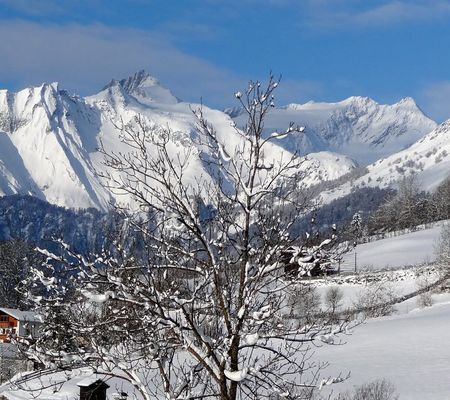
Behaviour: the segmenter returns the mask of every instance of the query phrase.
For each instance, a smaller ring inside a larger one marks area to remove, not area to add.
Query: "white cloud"
[[[62,2],[57,0],[43,0],[39,1],[27,0],[0,0],[0,6],[5,6],[30,16],[39,16],[53,14],[63,14],[67,12],[67,3],[62,5]]]
[[[369,6],[363,2],[354,0],[343,0],[339,1],[335,0],[331,3],[327,3],[322,0],[310,0],[309,4],[311,13],[310,20],[311,25],[319,27],[336,28],[344,29],[358,27],[368,27],[431,21],[450,17],[450,1],[446,0],[414,0],[410,1],[398,0],[393,0],[385,1],[381,4]]]
[[[109,79],[125,77],[138,70],[144,68],[174,90],[175,94],[181,98],[198,101],[203,95],[206,102],[220,103],[225,93],[229,93],[230,100],[234,90],[244,84],[245,80],[228,71],[214,65],[202,59],[183,53],[158,34],[134,29],[118,28],[111,28],[100,25],[81,26],[81,25],[47,26],[21,21],[9,22],[1,21],[0,26],[0,53],[2,57],[0,64],[0,76],[23,85],[38,84],[44,81],[59,81],[65,87],[88,95],[105,85]]]
[[[393,1],[361,13],[353,15],[355,23],[363,25],[374,25],[394,23],[402,23],[410,21],[422,21],[431,20],[450,15],[450,4],[446,1],[437,1],[417,2]]]
[[[423,102],[425,110],[428,113],[439,122],[441,122],[450,118],[450,81],[442,81],[428,84],[422,91],[420,97],[423,98]]]
[[[0,21],[0,53],[2,57],[0,64],[0,76],[4,80],[18,83],[20,87],[54,81],[60,82],[62,87],[83,95],[94,93],[102,87],[112,78],[123,78],[143,68],[156,77],[179,97],[188,101],[199,101],[202,96],[205,104],[219,107],[234,105],[234,92],[247,84],[248,79],[213,64],[203,59],[184,53],[171,44],[166,37],[157,33],[134,29],[109,27],[102,25],[44,25],[23,21]],[[288,98],[287,86],[299,88],[299,92],[303,91],[313,95],[318,86],[307,82],[294,82],[281,85],[286,87],[280,94],[280,101]]]
[[[302,81],[286,78],[287,79],[282,78],[282,79],[276,93],[275,92],[276,102],[277,106],[281,106],[290,103],[301,103],[306,102],[312,100],[317,100],[319,95],[323,92],[323,86],[320,82],[305,81],[307,80]]]

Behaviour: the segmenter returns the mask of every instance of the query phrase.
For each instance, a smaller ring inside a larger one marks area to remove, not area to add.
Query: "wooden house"
[[[32,311],[23,311],[15,309],[4,308],[0,307],[0,342],[9,342],[11,337],[22,337],[37,336],[39,327],[42,321],[39,315]]]
[[[78,385],[80,387],[80,391],[79,400],[106,400],[106,392],[109,387],[104,381],[95,377],[89,377],[79,382]]]
[[[281,254],[280,260],[284,267],[285,276],[289,279],[294,279],[308,277],[318,277],[320,276],[336,274],[338,271],[332,263],[329,256],[318,248],[306,248],[294,246],[291,246]]]

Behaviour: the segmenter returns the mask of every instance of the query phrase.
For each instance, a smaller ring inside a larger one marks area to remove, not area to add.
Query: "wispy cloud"
[[[441,81],[428,84],[421,90],[420,97],[424,100],[422,100],[425,107],[425,111],[430,114],[430,116],[440,122],[450,118],[450,81]]]
[[[316,27],[345,29],[359,27],[373,27],[400,24],[432,21],[435,20],[442,20],[450,17],[450,1],[444,0],[413,0],[409,1],[399,0],[379,2],[363,2],[356,0],[331,0],[331,2],[326,2],[322,0],[310,0],[309,4],[310,18],[310,24]]]
[[[44,0],[40,1],[26,0],[0,0],[0,6],[4,6],[22,13],[28,16],[40,16],[52,14],[55,15],[67,13],[70,8],[66,1],[65,5],[61,1],[55,0]]]
[[[296,80],[282,77],[281,82],[277,90],[276,97],[276,105],[285,105],[289,103],[301,103],[306,102],[312,100],[317,100],[322,93],[323,95],[324,88],[322,83],[318,82],[303,80]]]
[[[224,89],[229,87],[230,97],[235,85],[242,83],[240,79],[229,72],[206,61],[182,52],[173,46],[158,34],[134,29],[112,28],[101,25],[45,25],[22,21],[9,22],[1,21],[0,26],[0,52],[2,59],[0,66],[0,76],[8,79],[26,84],[36,84],[41,82],[58,80],[66,87],[86,93],[102,86],[112,77],[121,78],[141,68],[146,68],[163,82],[180,90],[176,93],[179,97],[193,99],[202,95],[214,102],[223,95]]]
[[[94,93],[112,78],[123,78],[140,69],[144,68],[159,79],[179,97],[191,101],[199,101],[202,96],[206,104],[222,107],[234,104],[233,92],[246,86],[247,78],[215,65],[201,58],[190,55],[176,48],[167,38],[157,33],[134,29],[107,27],[103,25],[45,25],[24,21],[0,21],[0,52],[2,59],[0,66],[0,80],[17,82],[21,86],[39,84],[45,81],[60,81],[63,87],[83,95]],[[286,86],[308,89],[307,93],[313,94],[315,86],[307,83],[286,82]],[[280,93],[280,101],[294,101],[285,93]]]

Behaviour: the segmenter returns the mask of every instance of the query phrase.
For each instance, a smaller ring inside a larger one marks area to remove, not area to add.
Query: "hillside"
[[[358,271],[393,269],[408,266],[415,266],[436,261],[436,246],[441,233],[442,227],[446,222],[440,222],[427,229],[422,229],[403,234],[397,236],[392,233],[392,237],[367,243],[359,244],[356,247],[357,259],[357,267]],[[341,266],[343,271],[354,271],[354,250],[344,256]]]
[[[104,248],[111,244],[111,237],[116,237],[123,223],[123,219],[112,213],[102,213],[95,209],[70,210],[50,204],[43,200],[32,196],[18,195],[0,196],[0,241],[16,240],[20,239],[32,245],[55,251],[58,246],[56,240],[61,239],[76,251],[84,255],[100,252]]]
[[[417,183],[424,190],[431,191],[437,187],[450,173],[450,143],[449,139],[450,131],[450,119],[437,127],[418,141],[406,149],[379,160],[367,167],[367,173],[351,182],[346,182],[337,188],[322,193],[321,197],[323,202],[327,203],[333,200],[344,196],[351,192],[354,188],[367,187],[378,187],[383,188],[396,186],[394,185],[405,176],[413,174],[417,176]]]
[[[410,400],[446,400],[450,391],[450,384],[448,378],[450,371],[448,360],[450,356],[450,348],[446,340],[446,334],[450,329],[450,297],[444,295],[440,299],[441,303],[425,309],[417,309],[406,314],[369,320],[366,324],[355,329],[352,335],[345,337],[346,344],[342,346],[326,346],[318,349],[316,353],[319,358],[330,362],[331,366],[327,372],[332,375],[342,372],[350,372],[351,376],[349,380],[333,388],[336,391],[344,391],[358,385],[384,377],[394,384],[401,399]]]

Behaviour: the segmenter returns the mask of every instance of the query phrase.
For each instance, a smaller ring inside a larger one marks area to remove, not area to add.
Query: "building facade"
[[[42,321],[40,317],[35,312],[4,308],[0,308],[0,342],[9,342],[12,337],[30,337],[28,336],[36,337],[38,334],[39,327]]]

